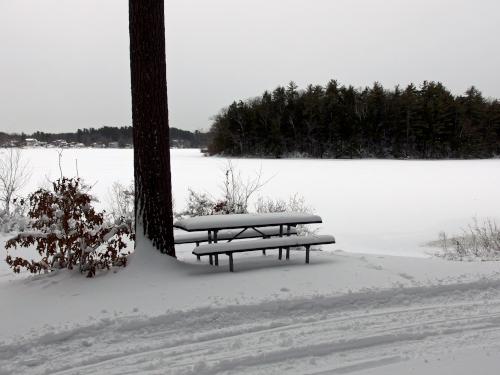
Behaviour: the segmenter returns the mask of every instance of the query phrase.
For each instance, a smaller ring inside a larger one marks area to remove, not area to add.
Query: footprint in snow
[[[241,349],[243,345],[242,341],[240,339],[236,339],[231,346],[232,349]]]
[[[380,270],[378,271],[385,269],[382,266],[373,264],[371,264],[371,263],[367,265],[367,269],[368,268],[376,270]]]
[[[411,281],[414,280],[414,277],[405,273],[399,273],[398,275],[403,278]]]
[[[83,341],[82,342],[82,346],[86,347],[90,347],[94,344],[89,340],[85,340]]]

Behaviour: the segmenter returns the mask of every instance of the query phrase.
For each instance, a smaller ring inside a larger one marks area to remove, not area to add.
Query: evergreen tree
[[[309,85],[305,90],[301,90],[291,81],[287,87],[278,87],[271,92],[267,91],[260,97],[243,102],[234,103],[215,117],[211,130],[212,140],[210,152],[231,155],[255,155],[279,157],[296,152],[314,157],[357,158],[363,157],[394,158],[447,158],[490,157],[499,153],[500,118],[498,101],[488,101],[473,87],[464,96],[455,97],[439,82],[424,82],[419,89],[412,83],[402,91],[399,87],[386,91],[379,82],[368,88],[360,89],[343,86],[332,80],[325,87]]]

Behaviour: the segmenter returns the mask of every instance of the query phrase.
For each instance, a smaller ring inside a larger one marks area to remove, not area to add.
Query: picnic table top
[[[303,224],[322,223],[321,216],[303,213],[293,212],[282,212],[280,213],[246,214],[212,215],[206,216],[200,216],[178,220],[174,223],[174,227],[182,229],[189,232],[194,231],[228,229],[271,226],[278,225],[292,225]]]

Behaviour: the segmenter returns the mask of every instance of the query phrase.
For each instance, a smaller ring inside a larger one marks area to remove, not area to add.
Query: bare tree
[[[262,167],[253,177],[243,178],[240,171],[229,161],[222,172],[224,176],[224,183],[220,185],[222,196],[215,197],[210,194],[189,189],[189,193],[187,205],[187,209],[178,215],[195,216],[234,214],[241,214],[248,213],[248,206],[251,199],[270,179],[262,181]]]
[[[31,171],[27,162],[22,158],[22,154],[20,149],[9,148],[0,154],[0,200],[4,205],[4,210],[6,214],[10,214],[10,205],[13,199],[23,186],[27,183],[31,176]]]
[[[161,251],[175,257],[175,250],[173,238],[173,216],[171,183],[168,112],[166,72],[165,41],[164,0],[129,0],[130,63],[131,69],[132,110],[133,128],[136,226],[141,226],[145,236],[152,241],[153,245]]]
[[[262,165],[254,177],[250,177],[245,180],[243,178],[240,171],[229,161],[226,166],[224,171],[225,177],[224,184],[222,187],[222,191],[224,196],[223,201],[225,213],[248,213],[248,203],[251,197],[265,185],[271,179],[263,181],[262,178]]]

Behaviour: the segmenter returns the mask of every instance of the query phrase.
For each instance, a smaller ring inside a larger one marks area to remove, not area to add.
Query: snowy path
[[[162,315],[154,318],[135,318],[103,319],[91,325],[25,339],[20,342],[0,344],[0,374],[91,374],[95,373],[118,374],[139,373],[143,374],[290,373],[312,374],[351,373],[409,360],[425,361],[446,358],[460,351],[498,352],[500,339],[500,280],[434,286],[397,288],[375,292],[371,291],[347,294],[334,297],[316,297],[210,309],[206,308]]]

